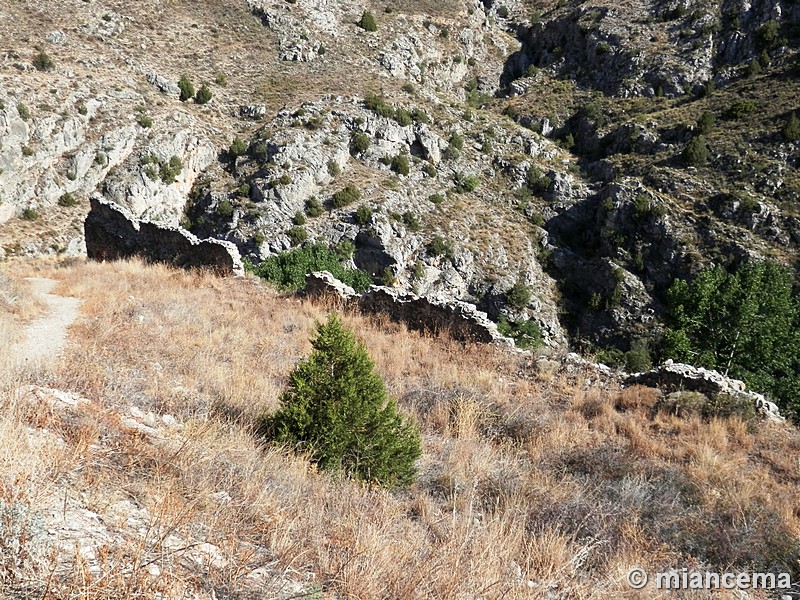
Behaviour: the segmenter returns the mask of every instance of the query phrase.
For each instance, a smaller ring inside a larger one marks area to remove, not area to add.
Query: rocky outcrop
[[[267,112],[266,106],[262,104],[256,105],[244,105],[239,107],[239,116],[244,119],[255,120],[259,120],[265,117]]]
[[[311,273],[307,278],[306,293],[309,297],[339,298],[363,312],[369,314],[382,313],[396,321],[404,323],[411,329],[435,334],[446,333],[457,340],[467,342],[498,343],[513,347],[513,340],[500,335],[495,324],[483,313],[470,304],[462,302],[440,302],[411,294],[406,294],[387,287],[373,286],[362,294],[356,294],[352,289],[340,282],[327,271]]]
[[[493,187],[480,185],[474,194],[454,192],[454,185],[468,174],[483,182],[490,182],[500,168],[513,176],[516,186],[524,185],[530,168],[558,159],[560,152],[554,144],[537,133],[509,122],[478,133],[455,113],[458,122],[430,122],[431,114],[412,102],[390,102],[378,109],[370,107],[371,101],[356,97],[330,97],[281,110],[248,144],[249,152],[240,156],[236,164],[236,186],[207,186],[195,194],[189,220],[195,233],[230,240],[255,264],[297,246],[292,233],[331,247],[353,245],[352,265],[377,278],[391,278],[393,287],[405,293],[441,302],[459,301],[474,304],[496,322],[501,317],[515,323],[533,320],[539,325],[545,346],[564,347],[566,340],[558,319],[554,284],[537,259],[545,245],[546,235],[503,207],[507,200],[496,197]],[[554,205],[588,193],[577,177],[552,175]],[[531,300],[513,313],[505,309],[505,293],[518,282],[531,290]],[[339,207],[333,196],[350,184],[358,188],[358,200]],[[463,197],[476,211],[458,209],[457,218],[442,219],[442,213],[452,213]],[[393,158],[403,156],[408,160],[408,173],[400,174],[392,166]],[[308,209],[311,202],[330,209],[311,214]],[[218,209],[229,204],[233,210],[226,213]],[[458,149],[450,148],[450,139],[458,141]],[[537,218],[531,201],[530,220]],[[430,250],[435,241],[442,248]]]
[[[761,42],[764,24],[773,21],[780,24],[795,23],[799,12],[794,2],[757,0],[745,3],[732,1],[694,2],[657,2],[638,0],[623,5],[583,1],[578,7],[566,5],[551,11],[546,20],[533,24],[521,22],[523,50],[508,57],[503,81],[507,86],[516,78],[526,76],[531,65],[574,77],[584,84],[620,97],[660,95],[678,96],[695,92],[709,79],[729,80],[738,67],[752,60],[764,46]],[[514,81],[513,93],[525,92],[527,85]]]
[[[166,95],[177,99],[180,95],[180,89],[177,83],[157,73],[153,72],[146,75],[146,78],[149,83],[155,87],[162,93]]]
[[[154,135],[122,164],[106,177],[103,183],[103,194],[107,200],[126,208],[137,218],[177,226],[183,213],[186,198],[199,176],[217,160],[217,151],[213,143],[194,132],[197,125],[195,119],[176,112],[171,117],[172,124],[162,133]],[[165,181],[159,171],[177,158],[181,164],[172,181]]]
[[[646,372],[632,375],[625,380],[626,385],[638,384],[658,388],[667,393],[679,391],[690,391],[699,392],[708,396],[714,396],[722,394],[746,398],[752,401],[757,413],[772,421],[784,421],[777,406],[768,400],[761,394],[746,390],[745,383],[739,380],[728,378],[716,371],[679,363],[669,360],[658,367]]]
[[[358,296],[354,289],[339,280],[327,271],[319,271],[307,275],[305,293],[308,297],[320,299],[339,299],[348,301]]]
[[[84,228],[88,258],[99,261],[123,259],[139,255],[149,261],[167,263],[186,268],[196,268],[209,269],[223,275],[236,275],[244,273],[238,250],[233,243],[212,239],[201,240],[179,227],[167,227],[146,221],[139,221],[122,207],[95,196],[90,199],[91,209],[85,221]]]
[[[111,169],[115,168],[129,156],[136,144],[137,128],[131,125],[111,127],[100,120],[98,114],[117,106],[113,100],[103,97],[89,99],[81,106],[81,112],[64,116],[36,111],[0,90],[0,213],[0,224],[27,209],[42,210],[54,206],[65,192],[77,197],[87,196],[103,181]]]

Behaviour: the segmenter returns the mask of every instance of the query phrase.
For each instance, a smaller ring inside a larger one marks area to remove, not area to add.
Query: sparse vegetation
[[[177,156],[172,156],[168,161],[164,161],[159,164],[159,176],[164,183],[169,185],[175,182],[178,175],[182,172],[183,166],[182,160]]]
[[[60,196],[58,201],[58,205],[62,207],[72,207],[77,204],[77,200],[74,195],[68,192],[66,192]]]
[[[692,166],[696,167],[704,165],[707,162],[709,153],[707,145],[704,136],[698,135],[690,140],[683,152],[682,156],[684,163],[688,166]]]
[[[480,177],[474,174],[470,174],[456,173],[453,178],[455,186],[455,191],[459,193],[472,192],[478,188],[480,184]]]
[[[781,130],[781,134],[784,140],[792,142],[800,140],[800,122],[794,110],[789,116]]]
[[[225,199],[217,203],[216,212],[217,216],[223,219],[229,219],[233,216],[234,212],[234,208],[232,204],[229,200]]]
[[[369,149],[371,142],[371,138],[367,134],[360,132],[353,132],[351,135],[351,151],[353,154],[360,155],[365,153]]]
[[[197,92],[195,96],[195,103],[201,105],[206,104],[211,101],[213,95],[210,89],[207,84],[203,83],[200,88]]]
[[[410,165],[409,160],[407,155],[403,154],[399,154],[393,158],[391,162],[391,169],[400,175],[408,176],[410,171]]]
[[[401,216],[401,220],[406,227],[411,231],[415,232],[420,230],[422,225],[420,220],[418,216],[414,213],[410,211],[405,211]]]
[[[700,135],[706,135],[710,133],[713,129],[715,125],[715,119],[713,113],[709,111],[704,111],[698,119],[696,126],[697,133]]]
[[[526,180],[526,184],[532,193],[537,195],[541,195],[547,192],[551,184],[550,178],[546,175],[535,165],[532,165],[527,169]]]
[[[354,214],[354,219],[356,223],[362,226],[366,225],[372,217],[373,212],[371,208],[365,204],[361,204],[357,209]]]
[[[394,286],[397,280],[395,272],[393,268],[389,266],[384,268],[382,273],[380,277],[380,281],[381,285],[388,287]]]
[[[521,282],[517,282],[505,293],[505,300],[508,305],[516,309],[522,309],[528,306],[532,298],[532,293],[530,289]]]
[[[509,321],[504,317],[500,317],[497,324],[499,333],[504,336],[509,337],[513,339],[517,347],[524,349],[532,350],[542,346],[543,340],[540,326],[532,319],[525,320],[519,322]]]
[[[22,103],[18,103],[16,107],[19,115],[22,120],[26,121],[30,119],[31,115],[30,111],[26,105]]]
[[[361,197],[361,193],[354,185],[350,184],[333,194],[332,199],[332,206],[335,208],[342,208],[355,202]]]
[[[403,108],[399,108],[395,110],[394,119],[398,124],[404,127],[410,126],[414,122],[410,112]]]
[[[771,19],[759,27],[756,31],[756,38],[761,48],[768,49],[773,48],[776,44],[780,30],[780,24],[777,20]]]
[[[373,14],[369,11],[365,10],[362,15],[358,23],[359,27],[368,32],[373,32],[377,31],[377,23]]]
[[[443,236],[437,234],[428,244],[426,247],[428,253],[432,256],[437,257],[441,256],[450,259],[454,258],[454,247],[452,242]]]
[[[292,246],[298,246],[304,242],[308,239],[308,233],[303,227],[295,226],[286,231],[286,233]]]
[[[238,136],[236,136],[230,146],[228,152],[230,156],[235,158],[243,155],[247,153],[247,144]]]
[[[39,71],[48,72],[46,71],[51,71],[55,68],[55,64],[47,53],[43,51],[39,51],[34,57],[32,63],[35,68]]]
[[[313,218],[318,217],[322,215],[324,211],[322,205],[316,197],[312,197],[307,199],[305,203],[305,213],[308,217]]]
[[[452,160],[457,159],[460,155],[464,145],[464,138],[459,133],[455,132],[450,136],[448,145],[444,152],[445,157]]]
[[[758,109],[758,105],[756,101],[747,99],[734,102],[726,112],[726,116],[730,119],[740,119],[748,115],[755,113]]]
[[[659,219],[665,215],[666,211],[660,201],[645,194],[639,194],[634,198],[633,205],[633,214],[635,221],[642,222]]]

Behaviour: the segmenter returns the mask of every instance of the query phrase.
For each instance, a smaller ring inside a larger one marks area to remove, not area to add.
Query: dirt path
[[[32,291],[43,299],[48,306],[49,310],[48,314],[35,320],[27,327],[25,339],[17,346],[15,354],[18,364],[35,363],[57,358],[62,353],[66,343],[67,335],[67,327],[77,318],[80,299],[55,295],[50,293],[58,282],[50,279],[38,278],[25,278],[30,283]]]

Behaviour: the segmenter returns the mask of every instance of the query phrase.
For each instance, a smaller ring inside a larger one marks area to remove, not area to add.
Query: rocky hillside
[[[798,290],[800,106],[800,10],[795,2],[662,0],[484,0],[367,2],[311,0],[48,0],[4,0],[0,13],[0,541],[0,596],[27,598],[519,598],[566,599],[674,597],[651,586],[636,592],[625,582],[630,569],[800,573],[800,462],[800,333]],[[400,491],[377,490],[318,470],[305,458],[268,442],[259,427],[277,408],[293,368],[309,353],[309,333],[333,307],[364,344],[393,400],[419,424],[423,444],[416,483]],[[25,353],[51,332],[42,319],[59,323],[58,356]],[[53,297],[37,294],[23,277],[55,278]],[[182,266],[211,266],[218,274],[144,264],[134,256]],[[58,314],[56,297],[71,297],[73,324]],[[765,599],[776,595],[749,590],[714,597]]]
[[[645,348],[650,360],[659,360],[666,288],[712,263],[732,267],[749,258],[772,258],[789,265],[798,242],[796,158],[800,127],[791,117],[798,104],[796,59],[799,9],[789,2],[492,2],[358,4],[350,2],[239,0],[161,3],[156,7],[105,0],[60,0],[41,7],[13,0],[2,14],[0,194],[0,252],[5,256],[84,253],[83,220],[93,193],[120,205],[138,217],[233,242],[252,265],[312,242],[338,249],[347,266],[365,271],[372,281],[437,300],[470,302],[515,334],[524,329],[555,350],[573,346],[588,352]]]

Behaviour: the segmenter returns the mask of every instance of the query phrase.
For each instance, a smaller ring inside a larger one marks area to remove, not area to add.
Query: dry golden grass
[[[277,597],[284,578],[305,583],[324,597],[371,598],[660,598],[658,590],[633,591],[625,586],[625,574],[636,565],[653,571],[678,566],[741,570],[767,563],[797,568],[796,540],[800,534],[800,435],[792,428],[725,420],[681,419],[659,412],[654,390],[579,388],[582,375],[549,371],[539,380],[529,359],[510,356],[501,350],[420,336],[384,319],[345,314],[345,322],[364,341],[390,391],[421,424],[425,446],[417,485],[397,493],[374,490],[315,471],[303,458],[263,444],[251,433],[258,415],[274,409],[292,366],[311,349],[308,340],[314,321],[325,317],[326,307],[279,295],[253,280],[222,279],[131,262],[45,267],[43,273],[63,282],[55,291],[83,298],[82,316],[72,328],[69,355],[47,374],[27,373],[2,385],[5,398],[30,381],[85,395],[92,404],[63,411],[7,400],[0,427],[0,461],[3,498],[26,498],[31,511],[53,494],[80,495],[86,507],[128,533],[91,560],[77,555],[65,563],[68,573],[45,591],[52,598],[150,597],[159,589],[172,598],[197,589],[243,598],[254,588],[256,597]],[[133,532],[113,510],[122,500],[146,511],[146,522]],[[129,424],[130,407],[153,412],[155,434]],[[212,544],[219,560],[191,562],[201,543]],[[30,431],[52,431],[64,444],[37,445]],[[269,576],[258,584],[247,574],[266,565]],[[180,425],[166,428],[159,419],[164,413],[176,416]],[[48,573],[27,573],[43,590]]]

